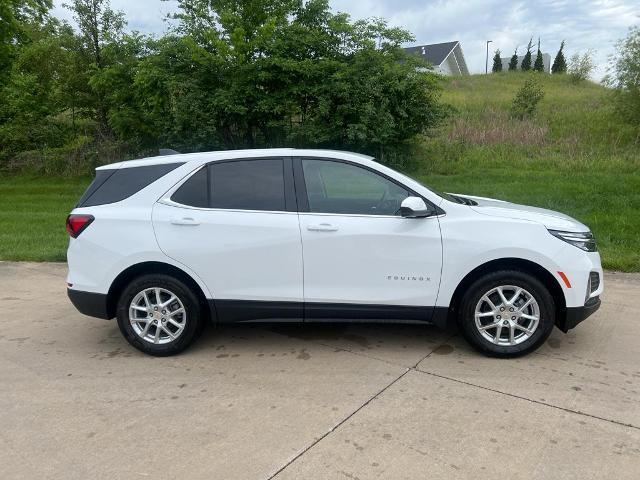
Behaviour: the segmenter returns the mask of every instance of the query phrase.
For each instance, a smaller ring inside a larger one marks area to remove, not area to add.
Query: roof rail
[[[162,156],[173,155],[180,154],[180,152],[170,149],[161,148],[160,150],[159,148],[159,155]]]

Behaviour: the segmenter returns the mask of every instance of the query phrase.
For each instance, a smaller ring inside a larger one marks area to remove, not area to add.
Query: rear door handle
[[[174,218],[170,220],[171,224],[175,225],[192,226],[196,226],[200,224],[200,222],[195,219],[191,217],[184,217],[182,218]]]
[[[334,225],[327,223],[320,223],[322,224],[309,225],[307,226],[307,230],[312,231],[325,231],[327,232],[338,231],[338,227]]]

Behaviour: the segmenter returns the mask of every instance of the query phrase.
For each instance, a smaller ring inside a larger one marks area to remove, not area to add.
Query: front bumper
[[[566,333],[573,328],[586,319],[598,310],[601,304],[602,303],[598,295],[587,300],[584,306],[580,307],[566,307],[566,316],[557,320],[556,325],[562,331]]]
[[[109,312],[107,299],[107,295],[99,293],[81,291],[67,288],[68,296],[72,303],[81,314],[104,319],[109,319],[113,317]]]

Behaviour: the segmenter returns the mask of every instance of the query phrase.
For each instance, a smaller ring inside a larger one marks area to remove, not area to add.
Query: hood
[[[517,204],[495,199],[474,196],[454,194],[455,196],[473,200],[474,204],[469,206],[475,211],[482,214],[500,217],[532,221],[542,224],[549,229],[576,232],[586,232],[591,230],[587,226],[565,214],[551,210],[535,207]]]

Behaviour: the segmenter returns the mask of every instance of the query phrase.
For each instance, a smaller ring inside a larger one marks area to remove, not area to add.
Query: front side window
[[[282,159],[235,160],[234,161],[216,162],[204,167],[187,180],[171,197],[173,201],[189,206],[225,209],[274,211],[285,211],[285,196],[284,167]]]
[[[309,211],[315,213],[355,214],[372,215],[398,215],[402,201],[410,195],[406,189],[374,172],[361,167],[345,163],[327,160],[303,159],[302,164],[309,205]]]

